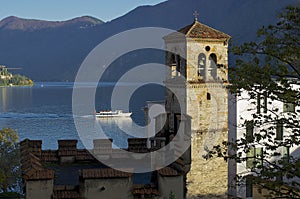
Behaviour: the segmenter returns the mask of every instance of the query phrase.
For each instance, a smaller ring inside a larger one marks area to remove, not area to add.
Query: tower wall
[[[209,41],[193,39],[187,42],[187,89],[186,93],[187,101],[187,114],[192,117],[192,162],[191,169],[187,176],[188,190],[188,195],[193,196],[200,195],[206,198],[226,197],[227,187],[227,163],[221,158],[214,158],[206,161],[203,157],[213,146],[221,144],[225,140],[227,140],[228,119],[228,92],[226,88],[228,80],[228,56],[227,52],[228,48],[227,43],[223,41]],[[204,75],[198,74],[199,66],[199,55],[204,54],[206,69]],[[213,65],[212,61],[209,56],[215,53],[217,62]],[[214,77],[207,68],[215,67],[216,72]]]
[[[192,133],[191,148],[192,158],[191,169],[187,176],[187,180],[188,198],[196,198],[200,196],[204,198],[227,198],[227,163],[221,158],[215,158],[207,160],[202,157],[214,146],[222,144],[222,142],[228,140],[228,92],[227,88],[228,84],[228,41],[229,37],[217,39],[215,38],[190,38],[188,36],[177,39],[171,38],[165,40],[167,52],[166,59],[167,69],[166,86],[172,90],[166,90],[166,111],[172,115],[183,112],[192,117],[191,124]],[[206,27],[196,21],[185,34],[203,34],[199,30]],[[180,99],[176,101],[176,94],[174,98],[174,91],[180,93]],[[185,58],[178,61],[178,53]],[[169,126],[174,126],[172,121],[172,118]],[[201,28],[197,28],[200,24]]]

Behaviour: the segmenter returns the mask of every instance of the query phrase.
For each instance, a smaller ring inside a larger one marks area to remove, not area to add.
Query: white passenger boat
[[[121,110],[118,110],[114,111],[103,111],[97,112],[96,111],[95,116],[100,118],[104,117],[102,118],[109,117],[129,117],[133,114],[130,112],[124,112]]]

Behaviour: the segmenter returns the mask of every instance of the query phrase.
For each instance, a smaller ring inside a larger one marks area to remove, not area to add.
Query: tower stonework
[[[165,83],[167,87],[166,96],[166,110],[171,116],[171,123],[176,123],[176,114],[183,113],[191,116],[192,139],[191,144],[192,162],[190,170],[187,176],[187,194],[188,198],[193,196],[207,198],[226,198],[227,186],[227,163],[221,158],[215,158],[206,160],[202,157],[214,146],[220,144],[227,139],[228,131],[228,43],[230,36],[203,24],[198,22],[195,18],[195,22],[179,30],[178,33],[171,34],[165,37],[167,74]],[[173,124],[169,126],[177,126]]]

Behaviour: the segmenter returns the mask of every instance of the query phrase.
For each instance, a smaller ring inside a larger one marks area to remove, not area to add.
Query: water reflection
[[[73,115],[72,110],[72,89],[73,83],[67,83],[46,82],[42,83],[37,83],[32,87],[0,87],[0,128],[6,127],[10,127],[17,130],[20,140],[27,138],[32,139],[39,139],[43,140],[43,149],[57,149],[57,140],[62,139],[75,139],[79,140],[78,147],[81,148],[87,147],[80,140],[82,136],[78,132],[74,122],[80,119],[80,125],[84,132],[84,136],[88,142],[87,148],[92,148],[94,143],[90,140],[106,137],[113,139],[113,146],[117,148],[127,148],[127,139],[131,137],[146,137],[145,130],[138,125],[145,125],[145,116],[142,108],[145,107],[145,101],[150,100],[155,100],[164,95],[163,89],[154,87],[143,87],[137,90],[130,99],[129,106],[129,110],[133,113],[131,118],[105,118],[97,119],[92,115],[95,110],[111,110],[110,102],[111,92],[114,86],[110,84],[101,85],[97,91],[95,98],[95,107],[91,110],[87,110],[83,103],[83,110],[85,110],[87,117]],[[125,91],[130,84],[121,85]],[[123,106],[119,109],[126,110]]]

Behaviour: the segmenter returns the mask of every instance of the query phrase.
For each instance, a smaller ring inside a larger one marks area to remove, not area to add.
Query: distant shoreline
[[[0,85],[0,88],[15,87],[31,87],[35,85],[33,84],[29,84],[31,85]]]

